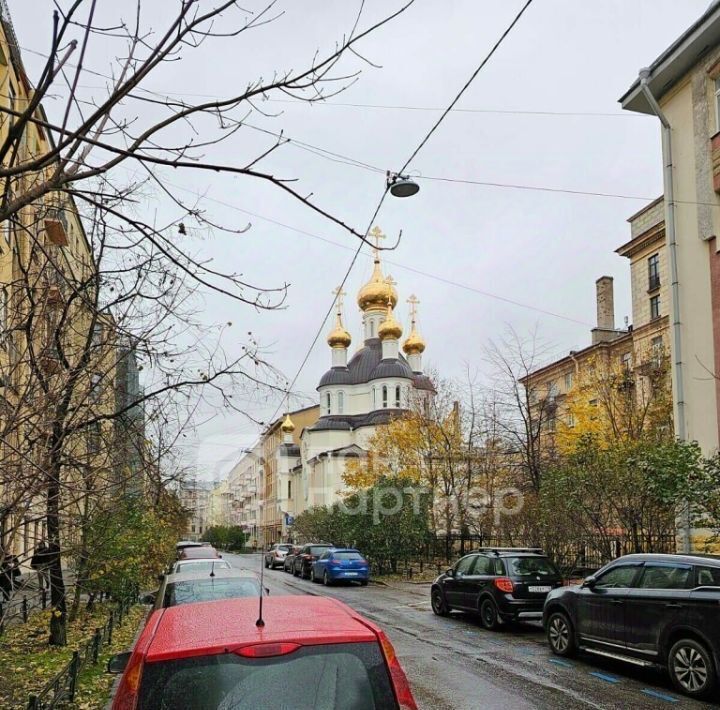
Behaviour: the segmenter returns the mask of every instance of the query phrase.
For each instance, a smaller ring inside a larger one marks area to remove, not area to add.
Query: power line
[[[398,172],[403,173],[427,142],[475,79],[483,68],[492,57],[534,0],[527,0],[521,9],[510,24],[503,33],[455,97],[447,108],[441,115],[402,167]]]

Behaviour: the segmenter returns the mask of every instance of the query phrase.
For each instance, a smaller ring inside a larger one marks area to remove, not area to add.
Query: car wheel
[[[293,567],[293,576],[297,577],[301,575],[300,574],[298,570],[297,571],[297,567]]]
[[[327,571],[325,571],[323,575],[323,584],[326,586],[331,586],[332,582],[329,577]]]
[[[499,628],[501,623],[499,617],[496,605],[491,599],[486,599],[481,603],[480,610],[480,615],[482,626],[488,630],[496,630]]]
[[[553,612],[549,618],[547,624],[547,636],[549,645],[553,653],[559,656],[570,656],[574,654],[576,647],[574,635],[571,623],[567,615],[563,612]]]
[[[266,569],[269,567],[269,564],[267,559],[264,560],[264,565]]]
[[[703,645],[691,639],[682,639],[673,645],[668,656],[668,669],[672,682],[679,691],[694,698],[704,698],[712,693],[716,684],[716,675],[712,659]]]
[[[431,591],[431,606],[434,613],[439,616],[447,616],[449,612],[449,609],[441,592],[438,588]]]
[[[314,583],[319,581],[315,576],[314,568],[312,567],[311,566],[310,575],[310,581]]]

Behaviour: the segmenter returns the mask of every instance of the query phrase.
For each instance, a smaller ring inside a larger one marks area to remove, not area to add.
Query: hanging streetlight
[[[408,176],[387,171],[386,178],[386,189],[389,189],[393,196],[403,198],[415,195],[420,189],[419,185]]]

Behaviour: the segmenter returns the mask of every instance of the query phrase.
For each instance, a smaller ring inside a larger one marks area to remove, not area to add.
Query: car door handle
[[[664,606],[667,608],[674,608],[676,609],[683,608],[684,605],[679,603],[668,603]]]
[[[612,602],[612,604],[617,605],[623,605],[625,601],[617,599],[613,599]]]

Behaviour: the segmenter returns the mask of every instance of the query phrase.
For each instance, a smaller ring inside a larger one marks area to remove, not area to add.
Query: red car
[[[265,708],[303,710],[418,710],[408,682],[388,638],[378,627],[341,602],[328,597],[308,596],[265,597],[263,607],[264,626],[257,626],[258,599],[247,598],[206,602],[155,610],[130,653],[113,657],[107,669],[123,674],[112,705],[113,710],[159,710],[172,707],[184,710],[257,710]]]

